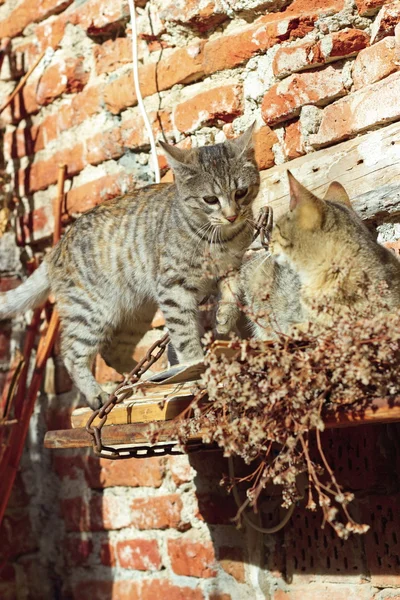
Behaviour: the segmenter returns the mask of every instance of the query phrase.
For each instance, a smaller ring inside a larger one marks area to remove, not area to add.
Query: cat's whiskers
[[[193,261],[199,246],[204,240],[204,239],[208,234],[210,230],[212,227],[212,223],[208,222],[204,224],[197,230],[196,229],[196,234],[200,234],[201,232],[200,238],[196,244],[190,260],[190,266],[194,265],[193,264]],[[208,243],[208,238],[207,241]]]
[[[257,267],[257,269],[260,269],[263,265],[271,256],[271,252],[267,252],[265,257],[263,258],[261,262]]]

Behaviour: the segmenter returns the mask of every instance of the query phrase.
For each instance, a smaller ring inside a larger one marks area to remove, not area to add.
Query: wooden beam
[[[323,195],[329,183],[336,180],[344,185],[356,209],[363,218],[370,220],[390,215],[392,217],[400,215],[400,122],[388,126],[331,147],[311,153],[265,171],[261,175],[262,182],[260,195],[256,202],[255,211],[257,215],[260,207],[267,204],[272,206],[276,218],[286,210],[288,205],[288,185],[286,172],[288,168],[307,187],[318,195]]]
[[[327,429],[347,427],[367,424],[386,423],[400,421],[400,396],[393,399],[382,398],[373,400],[368,407],[362,412],[343,405],[333,409],[329,408],[325,411],[324,420]],[[102,431],[102,440],[105,445],[118,445],[149,444],[149,423],[136,423],[105,426]],[[91,447],[92,439],[84,428],[66,430],[52,431],[46,432],[44,444],[46,448],[74,448]],[[174,441],[171,438],[176,421],[167,421],[159,424],[159,442]],[[189,442],[201,442],[201,434],[189,438]]]

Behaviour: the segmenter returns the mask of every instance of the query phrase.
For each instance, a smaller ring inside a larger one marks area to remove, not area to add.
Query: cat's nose
[[[237,219],[237,215],[233,215],[225,218],[227,219],[227,220],[232,223]]]

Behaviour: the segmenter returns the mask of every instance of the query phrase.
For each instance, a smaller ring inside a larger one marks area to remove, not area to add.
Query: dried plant
[[[208,337],[207,369],[203,377],[201,387],[207,391],[207,397],[202,391],[192,403],[193,419],[179,419],[176,424],[176,433],[183,444],[189,435],[201,432],[204,443],[217,443],[224,451],[225,456],[241,456],[247,464],[257,460],[258,465],[250,478],[252,482],[246,503],[255,506],[262,490],[270,481],[283,487],[283,506],[288,506],[301,497],[295,481],[300,473],[307,473],[309,483],[307,509],[316,510],[318,504],[322,508],[324,521],[330,524],[341,538],[347,538],[351,532],[364,534],[369,526],[355,523],[347,508],[354,495],[343,491],[325,457],[319,433],[324,430],[323,411],[326,405],[349,405],[349,410],[362,413],[374,398],[383,397],[394,398],[400,391],[400,314],[387,312],[380,293],[363,313],[349,310],[347,314],[336,317],[332,314],[332,325],[323,329],[311,324],[307,331],[297,331],[290,336],[278,334],[275,340],[265,342],[232,338],[230,345],[235,357],[218,356],[213,349],[211,337]],[[320,460],[311,459],[310,446],[312,436],[316,436],[316,444]],[[329,307],[325,306],[319,311],[329,314]]]

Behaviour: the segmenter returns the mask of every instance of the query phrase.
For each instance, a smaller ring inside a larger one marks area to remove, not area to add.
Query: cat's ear
[[[229,140],[229,144],[230,144],[234,147],[236,152],[241,155],[254,148],[254,137],[253,139],[256,124],[255,120],[241,135],[236,138]]]
[[[324,196],[324,200],[330,200],[337,203],[343,204],[352,209],[352,206],[348,195],[343,185],[336,181],[333,181],[329,186]]]
[[[306,188],[293,176],[289,170],[287,171],[289,183],[290,197],[290,203],[289,207],[291,212],[295,212],[300,226],[304,229],[312,230],[320,228],[322,224],[325,208],[325,203]]]
[[[192,153],[191,150],[182,149],[176,146],[170,145],[162,141],[158,141],[165,154],[169,165],[173,169],[175,173],[182,173],[180,174],[191,172],[193,171],[193,165],[191,165],[191,157]]]

